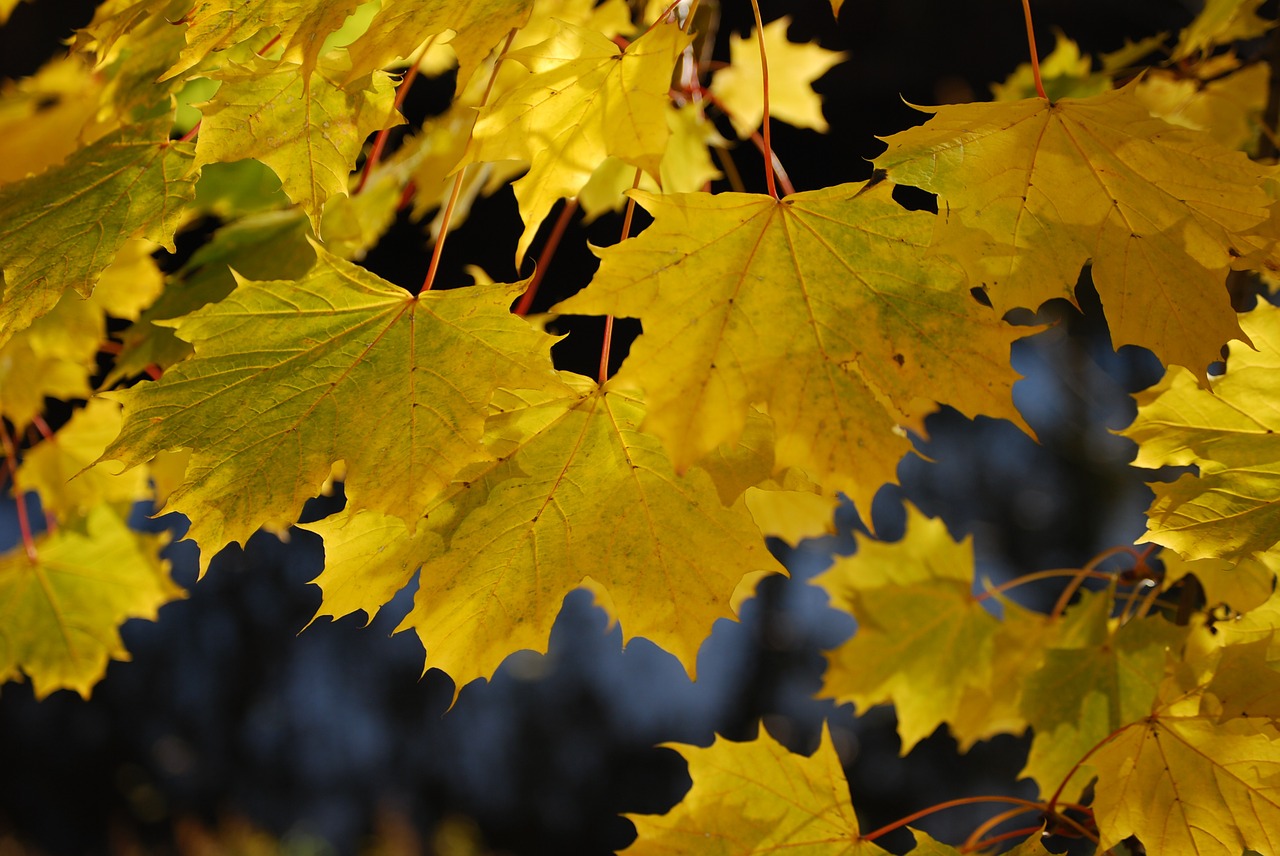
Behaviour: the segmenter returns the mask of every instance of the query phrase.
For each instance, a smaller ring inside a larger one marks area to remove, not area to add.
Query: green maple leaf
[[[308,76],[302,66],[257,58],[247,64],[227,67],[213,75],[222,83],[214,99],[206,106],[196,147],[197,167],[213,162],[255,158],[275,171],[287,196],[303,207],[317,232],[324,203],[330,197],[347,192],[347,180],[368,134],[401,121],[394,107],[394,87],[388,74],[375,71],[363,86],[344,89],[337,82],[348,68],[336,60],[323,62],[315,73]]]
[[[969,414],[983,413],[1023,424],[1012,405],[1010,391],[1017,376],[1008,366],[1010,342],[1032,330],[1011,328],[970,296],[957,269],[927,253],[934,217],[904,210],[891,199],[888,185],[852,184],[789,196],[780,201],[761,195],[736,194],[659,196],[638,192],[635,197],[656,219],[641,236],[597,252],[604,261],[590,285],[551,311],[638,317],[644,326],[617,378],[644,389],[650,407],[644,428],[661,437],[679,472],[721,444],[737,442],[752,404],[764,404],[775,426],[778,467],[800,467],[829,489],[844,491],[865,514],[878,487],[895,480],[897,461],[912,448],[902,426],[922,434],[935,395]]]
[[[90,295],[100,275],[131,236],[143,237],[173,250],[172,237],[194,192],[190,146],[169,142],[170,109],[155,110],[147,122],[126,126],[79,150],[62,164],[30,178],[0,187],[0,269],[3,273],[3,286],[0,290],[0,344],[53,308],[66,290],[73,289],[82,296]]]
[[[104,674],[109,659],[128,660],[128,656],[116,628],[128,618],[155,619],[159,606],[185,595],[169,578],[168,562],[158,558],[167,536],[143,535],[130,531],[116,512],[100,504],[85,519],[82,529],[68,525],[34,540],[38,559],[32,563],[21,546],[0,557],[0,679],[17,676],[20,671],[30,676],[37,699],[64,687],[87,697]]]
[[[133,467],[166,450],[184,447],[194,450],[184,484],[170,496],[166,509],[185,513],[192,521],[190,536],[204,547],[203,564],[226,543],[243,541],[262,524],[289,525],[329,476],[334,462],[346,461],[348,499],[354,507],[376,508],[412,521],[463,465],[479,454],[487,402],[498,387],[536,387],[550,381],[549,338],[507,311],[522,285],[494,285],[413,295],[317,247],[317,264],[299,281],[241,282],[231,296],[174,322],[179,336],[194,345],[195,356],[168,370],[160,381],[109,394],[125,404],[125,427],[103,456]]]
[[[644,408],[634,397],[568,374],[559,393],[502,397],[485,433],[495,460],[471,466],[428,506],[415,534],[399,521],[377,513],[343,514],[305,527],[321,534],[326,544],[326,569],[317,580],[325,595],[319,614],[337,616],[362,609],[371,616],[422,567],[415,607],[399,628],[414,628],[426,646],[427,664],[447,671],[458,688],[475,678],[490,676],[504,657],[519,649],[543,650],[564,597],[575,588],[587,586],[629,639],[640,635],[671,651],[693,675],[697,651],[717,618],[729,618],[763,573],[785,573],[769,552],[744,506],[725,507],[708,475],[698,470],[677,477],[657,440],[637,430]]]
[[[808,856],[880,856],[886,852],[874,843],[860,840],[860,827],[850,799],[846,778],[828,727],[824,725],[817,751],[807,757],[790,752],[762,729],[754,741],[735,743],[720,737],[708,748],[667,743],[687,760],[693,787],[671,811],[661,816],[634,814],[626,815],[637,827],[638,839],[622,853],[628,856],[693,853],[739,856],[774,853],[796,853]]]
[[[1153,350],[1165,362],[1186,366],[1202,377],[1224,342],[1242,336],[1223,284],[1248,235],[1267,220],[1271,200],[1262,185],[1274,179],[1274,169],[1250,161],[1244,154],[1224,148],[1207,135],[1174,126],[1150,116],[1131,85],[1120,90],[1052,103],[1041,99],[927,108],[935,115],[922,126],[887,137],[888,150],[874,161],[894,181],[936,192],[944,219],[940,242],[963,262],[976,282],[985,286],[996,309],[1035,308],[1054,296],[1071,299],[1082,267],[1089,260],[1115,345],[1138,344]]]
[[[1280,411],[1276,405],[1280,367],[1280,310],[1262,301],[1252,312],[1241,316],[1241,324],[1257,350],[1236,342],[1230,343],[1226,374],[1211,378],[1209,391],[1199,388],[1192,374],[1174,366],[1159,383],[1136,396],[1140,409],[1133,423],[1121,433],[1140,444],[1134,465],[1148,467],[1196,465],[1199,475],[1182,475],[1175,483],[1154,483],[1155,498],[1148,512],[1148,530],[1142,540],[1158,542],[1192,559],[1220,557],[1235,561],[1259,551],[1273,551],[1280,538]]]
[[[666,119],[669,86],[677,57],[690,39],[676,25],[658,25],[623,49],[601,33],[561,21],[559,32],[544,42],[508,53],[506,58],[524,65],[532,73],[481,110],[464,164],[516,159],[530,163],[530,171],[513,185],[526,228],[517,243],[517,260],[522,259],[537,229],[557,200],[577,194],[589,181],[593,172],[611,155],[657,177],[669,135]]]

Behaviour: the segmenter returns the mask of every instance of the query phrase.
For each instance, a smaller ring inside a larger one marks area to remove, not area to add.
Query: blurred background
[[[890,709],[855,718],[850,708],[815,699],[824,665],[821,652],[848,638],[854,625],[807,582],[838,553],[851,553],[861,521],[843,506],[833,536],[775,549],[793,576],[765,580],[736,623],[721,621],[701,651],[696,685],[670,656],[641,639],[627,646],[583,591],[568,596],[544,657],[525,651],[509,658],[491,682],[468,685],[451,711],[452,683],[437,670],[422,674],[423,650],[412,634],[390,635],[412,600],[406,590],[366,628],[356,617],[306,626],[318,606],[319,538],[295,529],[286,543],[265,533],[221,554],[197,584],[193,546],[175,542],[168,554],[190,597],[162,608],[158,623],[132,621],[122,631],[133,662],[114,663],[88,702],[64,690],[37,704],[27,683],[0,686],[0,854],[193,853],[387,854],[418,853],[606,854],[628,846],[635,833],[623,813],[663,812],[690,786],[684,762],[661,742],[710,744],[715,734],[747,740],[762,726],[796,752],[812,752],[823,722],[829,721],[865,831],[940,801],[971,794],[1009,792],[1025,757],[1025,741],[1000,737],[959,756],[950,737],[937,733],[901,761]],[[946,521],[954,536],[973,535],[980,575],[997,581],[1044,568],[1077,567],[1108,547],[1130,544],[1142,533],[1150,473],[1129,467],[1133,446],[1108,432],[1126,426],[1135,412],[1129,394],[1156,381],[1162,370],[1151,355],[1130,347],[1115,353],[1086,274],[1076,309],[1061,301],[1047,304],[1035,320],[1051,328],[1015,344],[1016,400],[1039,444],[1008,424],[944,411],[928,419],[929,439],[899,465],[902,486],[882,489],[873,512],[878,533],[890,540],[902,535],[904,498]],[[1028,53],[1017,0],[846,2],[837,26],[826,0],[762,3],[766,21],[790,13],[793,38],[850,54],[818,83],[832,131],[826,136],[774,125],[774,146],[799,190],[866,179],[883,136],[922,120],[908,105],[989,99],[989,84],[1009,75]],[[1199,8],[1197,0],[1040,0],[1034,5],[1041,55],[1050,51],[1058,27],[1092,53],[1115,50],[1126,41],[1183,27]],[[30,74],[92,16],[92,0],[36,0],[19,6],[0,34],[0,79]],[[478,260],[499,281],[517,276],[508,258],[485,249],[487,235],[520,231],[510,190],[480,203],[446,252],[447,276]],[[584,245],[616,242],[621,220],[605,217],[588,226],[572,222],[534,308],[538,311],[585,285],[596,263]],[[422,226],[403,216],[364,264],[393,283],[418,283],[428,259]],[[599,346],[598,319],[564,319],[570,338],[555,354],[560,365],[592,373]],[[454,84],[448,76],[416,83],[405,107],[411,122],[442,109]],[[957,843],[991,812],[956,809],[917,824],[941,839]],[[747,33],[752,12],[746,0],[722,0],[719,59],[727,59],[727,32]],[[763,190],[761,158],[746,144],[734,156],[750,190]],[[19,542],[11,503],[0,504],[0,550]],[[341,496],[315,500],[307,515],[314,519],[341,507]],[[1020,595],[1051,603],[1059,589],[1027,586]],[[179,238],[173,269],[202,237]],[[880,842],[902,852],[912,840],[900,831]],[[172,516],[148,525],[182,531]]]

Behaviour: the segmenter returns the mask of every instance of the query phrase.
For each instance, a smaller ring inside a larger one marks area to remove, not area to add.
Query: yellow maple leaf
[[[523,27],[528,22],[533,5],[532,0],[490,0],[460,4],[452,0],[402,0],[383,4],[362,36],[347,48],[351,58],[351,70],[346,78],[349,83],[368,73],[388,66],[397,59],[407,59],[430,37],[448,34],[440,42],[447,43],[457,56],[459,68],[457,86],[461,90],[484,59],[511,29]]]
[[[656,856],[660,854],[710,854],[714,856],[742,856],[780,852],[822,856],[881,856],[887,852],[876,844],[860,840],[860,827],[850,799],[848,784],[828,728],[825,724],[816,751],[808,757],[792,753],[762,729],[755,740],[735,743],[719,736],[710,748],[665,743],[687,760],[693,785],[681,802],[665,815],[628,814],[638,833],[638,839],[623,852],[626,856]]]
[[[42,508],[62,521],[90,514],[93,508],[102,503],[117,503],[126,508],[151,496],[147,468],[136,468],[121,474],[113,474],[107,466],[90,467],[111,440],[117,436],[122,422],[119,405],[104,399],[93,399],[52,436],[28,451],[14,476],[15,487],[21,492],[34,491],[38,493]]]
[[[1233,691],[1256,689],[1259,675],[1272,670],[1253,658],[1261,651],[1251,651],[1242,656],[1224,657],[1205,695],[1181,689],[1172,678],[1161,687],[1161,696],[1150,715],[1120,731],[1089,758],[1098,775],[1094,810],[1100,837],[1099,851],[1111,848],[1130,835],[1137,836],[1148,852],[1169,856],[1237,856],[1245,850],[1271,854],[1280,850],[1280,731],[1275,726],[1280,675],[1273,675],[1267,686],[1272,694],[1257,715],[1222,719],[1223,706],[1234,707]],[[1224,679],[1224,670],[1249,665],[1249,673]]]
[[[31,562],[21,546],[0,557],[0,677],[23,672],[30,677],[37,699],[61,688],[72,689],[87,698],[104,673],[109,659],[128,660],[128,654],[116,629],[128,618],[155,619],[159,606],[186,595],[169,577],[168,562],[158,556],[168,537],[131,532],[116,512],[101,504],[90,512],[82,528],[66,526],[36,539],[37,562]]]
[[[926,108],[935,115],[922,126],[887,137],[888,150],[874,161],[895,181],[938,193],[944,224],[941,242],[962,261],[1001,312],[1016,307],[1036,308],[1054,296],[1071,299],[1083,264],[1092,260],[1092,275],[1109,322],[1114,347],[1136,343],[1152,350],[1165,362],[1186,366],[1202,377],[1224,342],[1241,335],[1223,283],[1239,244],[1268,217],[1271,201],[1263,186],[1276,172],[1216,143],[1209,137],[1151,117],[1130,87],[1055,104],[1042,99]]]
[[[344,513],[304,527],[323,535],[327,567],[317,580],[325,595],[318,615],[338,616],[361,609],[371,616],[422,567],[415,606],[398,629],[414,628],[426,646],[427,666],[444,669],[459,688],[476,678],[489,678],[504,657],[520,649],[545,650],[549,632],[566,594],[585,585],[623,630],[625,640],[641,635],[674,654],[692,676],[697,652],[717,618],[730,618],[763,574],[785,572],[769,552],[744,506],[724,507],[706,472],[677,477],[655,439],[638,431],[644,405],[635,398],[577,376],[565,375],[566,385],[556,394],[503,395],[485,431],[494,459],[463,470],[453,484],[430,503],[415,534],[400,521],[375,512]]]
[[[336,460],[346,461],[348,498],[354,507],[372,507],[415,521],[427,501],[479,452],[486,407],[496,388],[546,385],[552,378],[549,349],[552,338],[537,332],[507,310],[524,285],[491,285],[413,295],[317,247],[317,264],[299,281],[241,282],[229,298],[186,316],[171,326],[196,349],[194,357],[176,365],[158,381],[107,394],[125,404],[125,427],[103,456],[133,466],[148,461],[159,452],[185,446],[194,450],[183,484],[165,506],[192,519],[191,537],[202,545],[202,566],[227,542],[242,543],[259,525],[291,525],[305,501],[318,493]]]
[[[812,83],[847,57],[846,53],[827,50],[815,43],[797,44],[786,38],[792,18],[785,16],[765,25],[762,32],[769,72],[770,116],[796,126],[826,132],[828,125],[822,113],[820,97],[812,89]],[[746,138],[761,126],[764,112],[762,68],[760,54],[760,32],[755,32],[745,38],[730,34],[730,64],[714,73],[710,87],[711,93],[726,111],[739,137]]]
[[[1148,530],[1141,540],[1152,541],[1174,549],[1189,559],[1216,557],[1238,560],[1254,552],[1273,550],[1280,539],[1280,412],[1276,407],[1280,369],[1280,310],[1262,301],[1252,312],[1240,316],[1241,324],[1257,350],[1232,341],[1225,374],[1211,378],[1209,390],[1200,389],[1191,373],[1173,366],[1159,383],[1135,396],[1140,409],[1132,424],[1121,433],[1139,444],[1134,466],[1149,467],[1196,465],[1199,475],[1185,474],[1172,483],[1153,483],[1155,498],[1148,512]]]
[[[1206,54],[1216,46],[1259,37],[1266,34],[1276,23],[1258,16],[1257,11],[1265,0],[1206,0],[1199,14],[1181,33],[1170,60],[1174,62],[1186,59],[1196,54]]]
[[[617,379],[644,389],[650,409],[644,427],[661,437],[679,472],[721,444],[737,442],[753,403],[764,405],[775,426],[777,467],[798,466],[829,489],[844,491],[865,515],[877,488],[895,479],[897,461],[912,448],[901,426],[923,433],[923,417],[937,406],[924,397],[939,394],[968,414],[983,413],[1021,423],[1008,394],[1017,376],[1008,366],[1011,341],[1032,330],[1011,328],[970,296],[957,269],[925,252],[934,227],[931,214],[904,211],[881,185],[850,184],[792,195],[781,201],[762,195],[735,194],[635,195],[656,220],[641,236],[599,251],[603,262],[589,287],[553,308],[554,312],[639,317],[645,325]]]
[[[288,197],[302,206],[317,231],[324,203],[330,197],[347,193],[347,180],[368,134],[401,121],[394,107],[394,88],[389,75],[376,70],[362,87],[341,88],[336,82],[347,70],[343,63],[327,60],[309,77],[300,65],[256,59],[246,64],[225,67],[212,75],[222,83],[212,101],[202,107],[204,114],[196,147],[196,167],[215,162],[255,158],[275,171]]]
[[[852,613],[859,625],[854,637],[827,654],[828,665],[821,696],[854,703],[861,712],[874,705],[892,702],[896,708],[903,755],[944,722],[961,719],[966,688],[1002,690],[1010,697],[1001,704],[1010,710],[1017,697],[1019,680],[994,687],[995,640],[1002,623],[973,596],[973,559],[970,541],[954,542],[941,519],[928,519],[908,503],[907,533],[902,541],[890,544],[859,536],[857,554],[836,561],[833,567],[812,581],[827,591],[834,606]],[[973,735],[965,735],[965,743],[972,742]]]
[[[1266,105],[1270,74],[1267,64],[1255,63],[1228,74],[1217,71],[1208,79],[1201,80],[1168,70],[1154,69],[1147,72],[1139,82],[1135,92],[1138,98],[1152,113],[1176,125],[1206,132],[1225,147],[1249,151],[1257,141],[1262,114]]]
[[[577,194],[604,160],[612,155],[657,177],[669,135],[666,119],[669,86],[675,62],[690,38],[674,24],[657,25],[623,49],[601,33],[562,22],[559,31],[545,42],[508,53],[506,58],[527,67],[529,75],[481,110],[464,164],[516,159],[530,163],[530,171],[513,185],[525,228],[517,244],[517,261],[521,260],[539,226],[557,200]]]
[[[101,77],[94,75],[84,56],[70,55],[47,63],[35,75],[16,82],[7,80],[0,89],[0,184],[34,175],[60,162],[81,146],[80,133],[98,110],[103,84]]]

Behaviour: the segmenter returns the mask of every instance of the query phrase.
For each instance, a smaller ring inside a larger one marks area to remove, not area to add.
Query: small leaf
[[[157,556],[168,537],[130,532],[116,512],[100,505],[89,514],[82,531],[68,525],[36,539],[37,561],[32,564],[21,546],[0,557],[0,678],[21,671],[30,676],[37,699],[61,688],[72,689],[86,698],[105,672],[108,659],[129,660],[116,628],[128,618],[155,619],[159,606],[186,595],[169,577],[168,563]]]
[[[749,856],[753,854],[794,853],[809,856],[881,856],[887,852],[873,843],[860,840],[860,827],[850,799],[848,785],[828,727],[824,725],[817,750],[809,757],[793,754],[762,729],[755,740],[738,744],[718,736],[712,746],[705,748],[667,743],[687,760],[693,785],[682,801],[665,815],[626,815],[636,826],[639,838],[623,852],[627,856],[656,856],[660,854],[707,854],[711,856]]]

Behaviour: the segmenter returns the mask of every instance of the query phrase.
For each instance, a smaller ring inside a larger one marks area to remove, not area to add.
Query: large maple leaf
[[[557,395],[504,395],[487,425],[487,440],[496,460],[471,466],[430,504],[415,534],[399,520],[371,512],[339,515],[304,527],[321,533],[326,545],[326,569],[317,580],[325,595],[319,614],[338,616],[361,609],[371,616],[422,567],[415,606],[400,627],[415,629],[425,645],[428,665],[446,670],[458,688],[476,678],[490,676],[504,657],[519,649],[543,650],[565,594],[586,585],[628,638],[642,636],[672,652],[693,675],[697,652],[717,618],[733,618],[737,603],[764,573],[786,573],[771,555],[743,503],[725,508],[709,475],[699,470],[677,477],[657,440],[639,431],[644,405],[633,397],[567,374],[567,385]]]
[[[173,250],[173,235],[194,192],[190,145],[169,142],[172,111],[167,107],[153,111],[147,120],[120,129],[83,148],[62,163],[35,176],[0,187],[0,345],[54,307],[68,288],[88,297],[100,276],[131,236],[143,237]]]
[[[116,512],[102,504],[91,512],[80,528],[68,526],[35,539],[34,546],[39,558],[32,562],[21,547],[0,557],[0,680],[26,672],[39,699],[60,688],[73,689],[86,698],[103,675],[109,659],[128,660],[128,654],[116,630],[127,618],[154,618],[160,606],[185,594],[169,577],[168,563],[157,556],[167,537],[131,532]]]
[[[623,852],[628,856],[649,856],[653,854],[693,853],[738,856],[773,853],[801,853],[816,856],[878,856],[887,852],[874,843],[860,840],[860,828],[850,797],[848,784],[828,728],[825,724],[816,751],[809,757],[793,754],[762,729],[754,741],[738,743],[718,737],[713,745],[705,748],[668,743],[687,760],[693,787],[671,811],[661,816],[634,814],[626,815],[637,827],[638,839]]]
[[[161,451],[185,447],[195,450],[184,481],[165,508],[186,514],[192,521],[190,536],[204,547],[203,563],[230,541],[241,543],[262,524],[292,524],[306,499],[316,495],[336,461],[346,461],[348,495],[354,506],[375,508],[413,520],[464,464],[478,455],[487,405],[497,387],[542,386],[551,380],[550,339],[509,313],[508,306],[524,286],[502,284],[413,295],[317,247],[317,264],[299,281],[242,282],[229,298],[186,316],[175,324],[179,336],[192,343],[196,355],[167,371],[160,381],[109,394],[124,403],[126,420],[121,434],[102,455],[130,466],[145,462]]]
[[[1121,730],[1089,759],[1098,773],[1094,810],[1100,835],[1099,850],[1110,848],[1132,834],[1151,852],[1167,856],[1238,856],[1241,852],[1280,853],[1280,733],[1274,724],[1280,712],[1279,678],[1266,664],[1255,659],[1267,646],[1261,643],[1243,656],[1224,656],[1205,695],[1183,691],[1171,677],[1161,688],[1161,696],[1149,716]],[[1232,692],[1241,689],[1254,698],[1260,671],[1270,695],[1246,716],[1222,719],[1223,708],[1240,707]],[[1228,670],[1243,665],[1248,671],[1232,677]]]
[[[738,194],[657,196],[640,192],[635,197],[656,219],[641,236],[600,251],[603,263],[589,287],[553,308],[557,312],[638,317],[645,325],[617,379],[644,388],[650,409],[644,427],[661,437],[680,472],[722,443],[737,442],[752,404],[764,404],[776,427],[778,466],[800,466],[827,487],[844,491],[866,513],[877,488],[894,479],[897,462],[912,446],[899,425],[921,432],[935,396],[971,415],[980,413],[1020,422],[1009,393],[1017,376],[1009,366],[1010,343],[1029,329],[1014,329],[971,297],[957,269],[926,253],[933,227],[932,215],[902,210],[883,185],[852,184],[795,194],[780,201],[763,195]]]
[[[1225,277],[1250,232],[1266,221],[1271,200],[1263,187],[1275,171],[1216,143],[1206,134],[1176,127],[1149,115],[1131,87],[1055,104],[1041,99],[928,108],[934,115],[925,125],[884,138],[889,147],[875,162],[894,181],[937,193],[944,220],[942,243],[965,263],[999,310],[1038,306],[1054,296],[1071,299],[1083,264],[1088,261],[1109,322],[1114,346],[1137,343],[1154,351],[1163,361],[1188,367],[1202,377],[1223,343],[1241,335],[1225,289]]]
[[[1280,387],[1280,310],[1262,301],[1252,312],[1240,316],[1242,325],[1257,350],[1232,341],[1224,374],[1211,378],[1209,390],[1200,389],[1189,372],[1173,366],[1159,383],[1136,396],[1140,412],[1123,434],[1140,445],[1134,464],[1143,467],[1197,465],[1199,475],[1186,474],[1171,483],[1154,483],[1155,498],[1148,512],[1148,530],[1143,539],[1169,546],[1189,558],[1222,557],[1237,560],[1255,552],[1273,550],[1280,539],[1280,409],[1277,404]]]
[[[271,62],[258,58],[247,64],[227,67],[213,75],[222,82],[214,99],[206,105],[196,148],[197,164],[255,158],[270,167],[279,177],[285,193],[304,208],[317,232],[324,203],[329,197],[347,192],[347,180],[368,134],[401,121],[394,107],[394,88],[388,75],[376,70],[361,86],[345,89],[336,84],[348,67],[337,60],[323,63],[311,76],[298,64]]]
[[[669,87],[676,59],[691,38],[673,24],[657,25],[623,49],[600,33],[561,21],[559,32],[544,42],[508,53],[507,58],[527,67],[532,74],[481,110],[464,164],[514,159],[530,162],[530,171],[513,185],[525,228],[517,244],[517,258],[521,260],[539,225],[558,199],[576,195],[587,183],[595,169],[612,155],[657,177],[669,135],[666,119]]]

